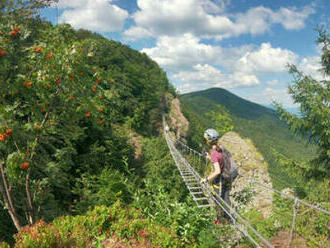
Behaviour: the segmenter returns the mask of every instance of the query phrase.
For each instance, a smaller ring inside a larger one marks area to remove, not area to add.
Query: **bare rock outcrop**
[[[256,149],[251,140],[247,139],[242,139],[236,132],[229,132],[221,137],[220,141],[231,153],[238,166],[239,176],[234,182],[231,194],[233,195],[241,192],[249,186],[254,192],[251,200],[246,207],[246,211],[252,208],[261,212],[264,217],[269,217],[272,209],[272,192],[260,185],[254,182],[255,181],[272,188],[272,183],[268,171],[268,166],[263,157]],[[233,201],[234,204],[238,202]]]
[[[169,118],[170,122],[169,125],[171,128],[175,133],[177,139],[179,138],[184,139],[186,138],[189,127],[189,123],[181,111],[180,102],[178,98],[173,98],[175,99],[169,99],[170,103],[170,109]]]

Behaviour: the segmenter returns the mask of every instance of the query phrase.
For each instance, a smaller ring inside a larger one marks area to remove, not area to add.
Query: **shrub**
[[[140,242],[150,242],[153,246],[170,247],[179,247],[179,242],[175,233],[169,229],[149,220],[143,218],[139,210],[132,208],[125,208],[118,202],[111,207],[98,206],[84,215],[59,217],[49,224],[41,220],[33,226],[23,228],[19,233],[15,235],[16,242],[15,247],[37,247],[41,248],[45,247],[94,247],[96,243],[100,243],[100,239],[105,239],[114,235],[119,237],[124,242],[130,243],[130,240],[136,239]]]

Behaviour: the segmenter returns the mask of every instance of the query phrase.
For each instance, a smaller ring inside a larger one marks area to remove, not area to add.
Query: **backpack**
[[[238,174],[238,168],[236,163],[232,157],[230,153],[226,148],[222,146],[222,152],[224,164],[222,170],[221,174],[223,178],[231,182],[232,182],[237,178]]]

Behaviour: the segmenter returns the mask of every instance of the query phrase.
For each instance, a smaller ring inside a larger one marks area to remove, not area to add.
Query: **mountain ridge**
[[[274,110],[254,102],[245,99],[236,95],[225,89],[221,88],[208,88],[210,89],[183,94],[179,97],[183,99],[187,97],[205,97],[220,104],[228,109],[231,109],[231,113],[239,115],[244,118],[256,118],[260,117],[260,111],[264,111],[266,115],[267,114],[272,115],[277,115]],[[245,111],[243,112],[237,109],[237,105],[242,106],[241,101],[247,105],[243,105]],[[218,98],[220,93],[223,98]],[[229,99],[231,101],[225,101]]]
[[[202,131],[213,126],[212,120],[205,114],[215,109],[217,104],[221,105],[227,109],[230,114],[234,126],[234,130],[243,138],[251,139],[258,150],[264,157],[269,166],[269,172],[276,188],[281,189],[295,185],[296,183],[294,179],[289,177],[285,170],[279,166],[275,152],[279,153],[287,157],[295,159],[298,161],[306,161],[315,155],[315,147],[306,144],[306,140],[299,137],[294,136],[285,122],[279,119],[278,115],[275,111],[237,96],[227,90],[219,88],[212,88],[205,90],[181,95],[180,99],[183,106],[184,113],[188,119],[191,127],[188,139],[188,143],[195,148],[197,148],[204,143],[202,135]]]

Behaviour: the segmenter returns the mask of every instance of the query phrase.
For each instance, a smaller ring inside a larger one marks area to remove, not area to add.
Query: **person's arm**
[[[220,166],[218,162],[215,162],[214,164],[213,162],[214,170],[209,176],[204,179],[202,179],[201,183],[204,183],[212,181],[212,180],[218,176],[221,172]]]

